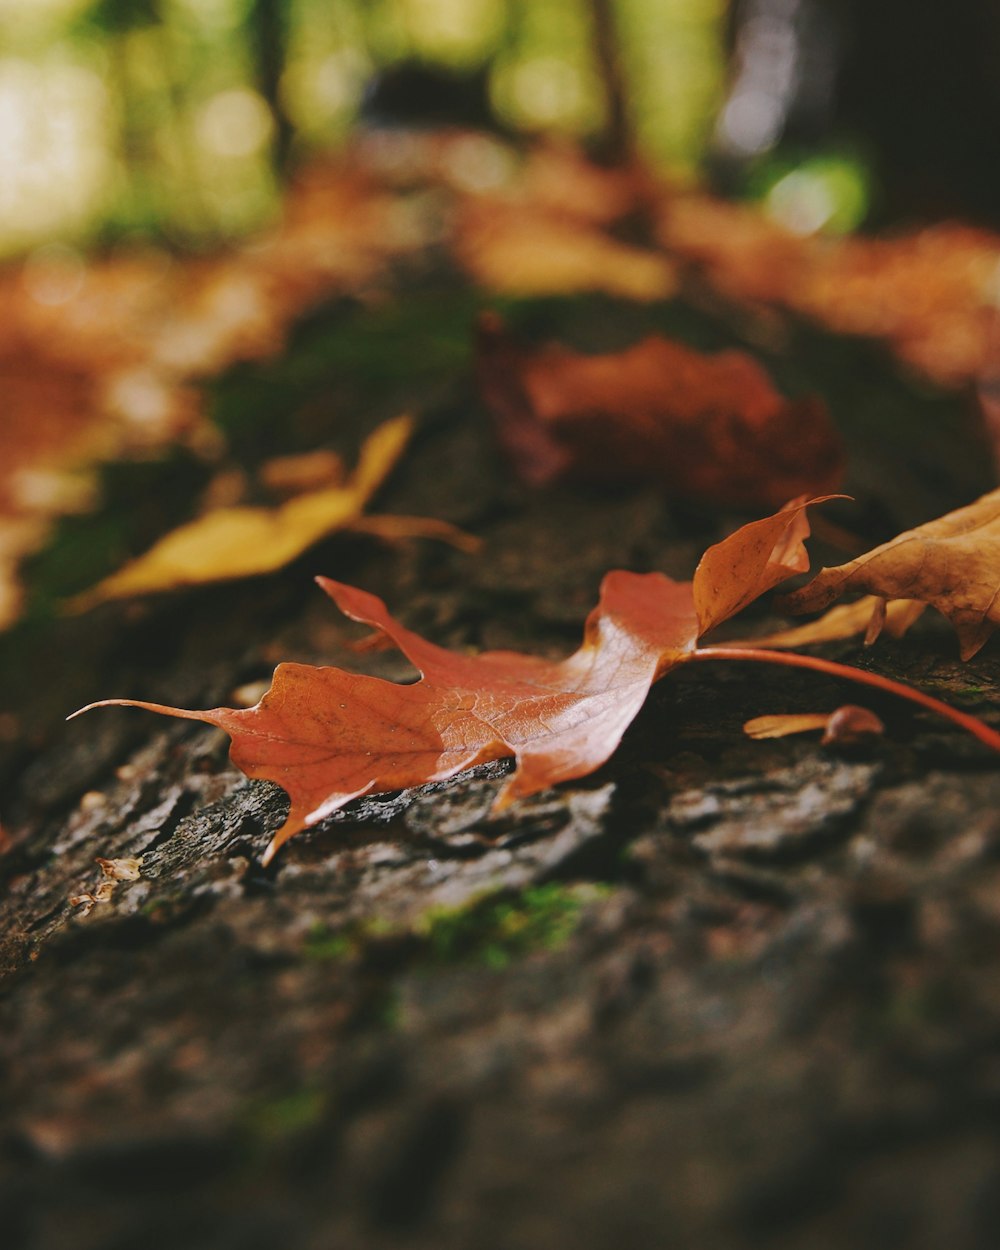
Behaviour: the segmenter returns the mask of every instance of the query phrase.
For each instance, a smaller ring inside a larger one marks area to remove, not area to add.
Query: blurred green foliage
[[[597,140],[607,128],[614,91],[622,93],[637,146],[651,159],[690,169],[704,150],[722,90],[724,0],[0,0],[0,251],[11,253],[58,236],[91,242],[143,235],[187,246],[216,243],[265,223],[276,212],[282,176],[290,163],[343,143],[395,68],[417,66],[451,78],[456,121],[471,120],[515,132],[553,132]],[[419,124],[425,101],[418,84],[397,108],[395,122]],[[462,109],[463,87],[470,102],[481,96],[482,109]],[[607,55],[619,67],[618,82],[609,81]],[[598,16],[610,14],[611,48]]]

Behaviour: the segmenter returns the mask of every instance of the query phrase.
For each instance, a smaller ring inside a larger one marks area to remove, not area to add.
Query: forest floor
[[[434,265],[400,275],[398,300],[376,308],[346,298],[311,315],[280,359],[237,367],[214,385],[213,412],[248,465],[273,454],[277,422],[291,451],[322,438],[351,459],[363,434],[404,409],[419,414],[418,436],[377,498],[378,511],[445,518],[484,540],[475,556],[434,543],[338,534],[275,575],[24,626],[1,641],[7,710],[21,728],[2,770],[8,844],[0,860],[0,1223],[9,1250],[300,1250],[467,1247],[878,1250],[993,1250],[1000,1218],[1000,769],[982,744],[885,696],[861,698],[887,722],[884,738],[840,752],[800,737],[751,743],[740,730],[750,715],[829,709],[859,695],[829,677],[748,666],[695,665],[658,683],[616,755],[595,774],[492,814],[507,763],[486,764],[451,781],[361,800],[289,842],[266,871],[259,860],[288,803],[280,789],[234,770],[221,732],[114,708],[63,726],[61,718],[90,699],[119,695],[211,708],[289,659],[406,679],[412,670],[394,653],[352,649],[363,630],[343,620],[310,580],[320,572],[378,593],[406,624],[443,645],[565,654],[575,646],[605,570],[623,567],[689,577],[701,551],[744,518],[670,504],[654,489],[530,491],[511,480],[472,384],[470,342],[479,297]],[[992,484],[980,443],[960,401],[905,381],[878,348],[795,326],[768,364],[788,391],[819,390],[828,398],[852,454],[841,523],[879,539],[970,500]],[[522,334],[607,351],[656,328],[708,349],[742,341],[741,323],[683,300],[640,306],[597,296],[504,303]],[[821,652],[906,680],[975,713],[988,713],[1000,686],[995,644],[964,665],[944,624],[923,623],[902,641],[828,644]],[[67,524],[31,576],[57,581],[126,515],[138,550],[148,500],[189,494],[200,470],[179,456],[106,470],[103,513]],[[141,874],[90,907],[72,901],[101,883],[96,856],[141,858]]]

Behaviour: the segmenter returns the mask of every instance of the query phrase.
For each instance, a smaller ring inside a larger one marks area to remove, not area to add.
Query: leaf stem
[[[975,716],[965,713],[921,691],[884,676],[818,657],[796,653],[771,651],[763,648],[712,646],[695,649],[685,658],[691,660],[736,660],[758,662],[804,668],[872,687],[911,701],[955,723],[992,749],[1000,753],[1000,733]]]

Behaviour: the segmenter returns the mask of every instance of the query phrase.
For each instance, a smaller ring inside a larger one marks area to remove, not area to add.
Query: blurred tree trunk
[[[281,81],[287,60],[288,44],[288,0],[252,0],[248,14],[247,27],[257,87],[271,109],[275,126],[273,156],[275,168],[279,174],[287,168],[291,153],[294,129],[284,109],[281,97]]]
[[[594,52],[603,83],[607,113],[603,143],[606,157],[626,164],[634,154],[633,128],[631,123],[626,80],[623,68],[614,0],[592,0],[591,8],[594,34]]]

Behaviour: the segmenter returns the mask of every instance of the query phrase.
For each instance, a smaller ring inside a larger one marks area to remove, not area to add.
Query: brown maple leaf
[[[819,397],[785,400],[775,389],[761,366],[745,352],[730,350],[708,355],[656,334],[621,352],[587,356],[553,344],[532,350],[514,342],[497,316],[487,313],[480,321],[478,340],[478,375],[481,392],[495,419],[498,436],[520,475],[534,486],[565,478],[595,481],[654,480],[671,494],[740,508],[775,507],[791,496],[835,489],[843,471],[841,442]]]
[[[773,516],[746,526],[706,552],[691,582],[676,582],[658,573],[609,572],[603,580],[599,603],[587,619],[582,646],[566,659],[555,661],[513,652],[489,652],[470,656],[453,653],[417,636],[391,617],[382,601],[367,592],[321,577],[318,582],[348,617],[379,629],[422,673],[422,681],[407,686],[334,668],[288,663],[277,666],[270,691],[252,708],[191,711],[136,700],[108,699],[94,706],[127,705],[210,724],[225,730],[232,739],[231,759],[247,776],[275,781],[288,791],[291,811],[264,854],[265,863],[297,831],[314,824],[356,797],[446,779],[475,764],[513,755],[518,765],[497,800],[501,804],[591,772],[608,759],[645,700],[651,684],[681,662],[704,659],[751,660],[814,668],[899,693],[950,717],[1000,751],[1000,735],[978,721],[882,677],[811,657],[752,649],[698,648],[699,637],[805,564],[806,503],[800,500]]]
[[[904,533],[843,565],[824,569],[803,588],[783,598],[782,607],[794,612],[822,610],[847,591],[860,590],[886,601],[912,600],[935,607],[955,626],[963,660],[973,657],[1000,623],[1000,490],[994,490],[971,504]]]

